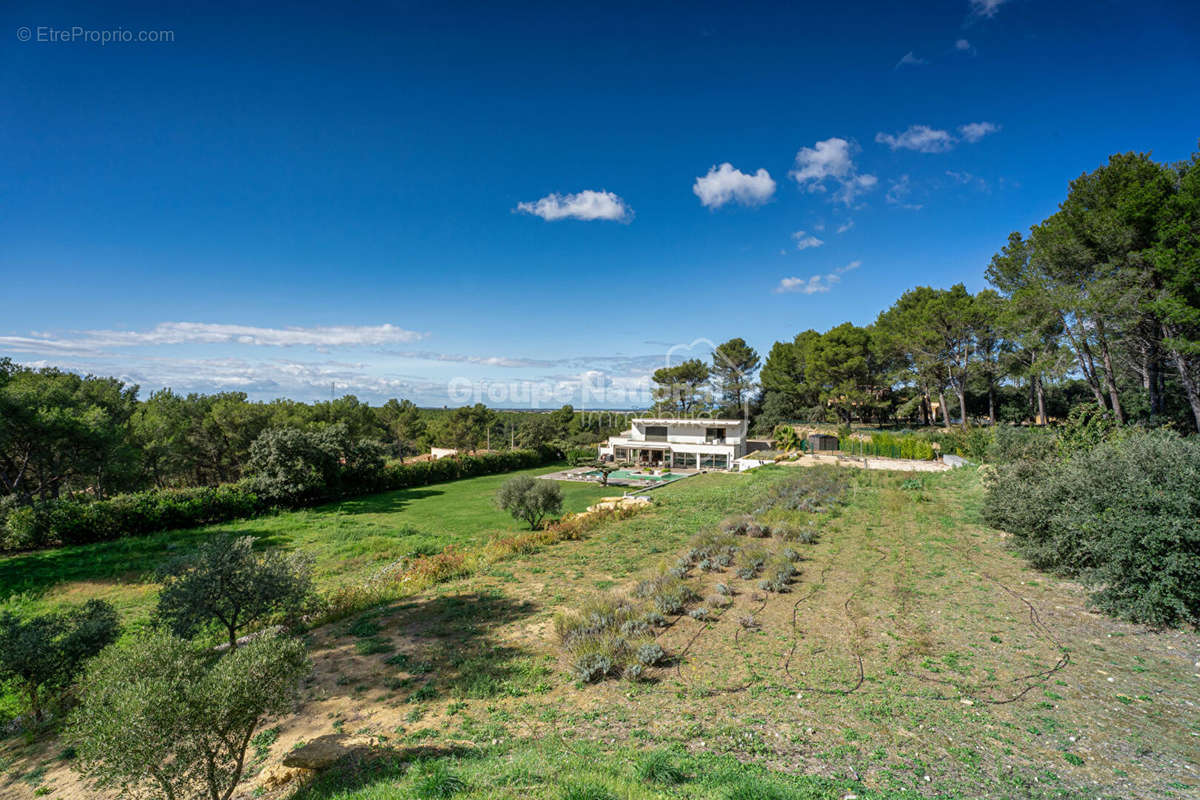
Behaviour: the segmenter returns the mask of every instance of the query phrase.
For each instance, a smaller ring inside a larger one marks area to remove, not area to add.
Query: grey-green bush
[[[162,630],[148,630],[108,648],[90,663],[81,685],[81,702],[68,723],[67,742],[77,750],[76,768],[102,788],[132,795],[156,795],[167,798],[201,797],[228,800],[241,777],[251,736],[268,715],[286,712],[298,697],[301,678],[312,669],[302,642],[273,635],[261,637],[214,662],[213,654]]]
[[[495,502],[498,507],[510,513],[514,518],[527,522],[535,530],[546,516],[559,513],[562,508],[563,499],[561,491],[556,482],[548,480],[541,480],[525,475],[512,477],[502,485],[496,494]]]
[[[1016,548],[1039,567],[1079,578],[1095,589],[1092,601],[1098,609],[1130,620],[1155,625],[1200,624],[1200,438],[1185,439],[1166,432],[1125,432],[1119,440],[1104,442],[1088,450],[1073,453],[1069,459],[1025,460],[999,466],[988,491],[984,512],[987,522],[1012,534]]]

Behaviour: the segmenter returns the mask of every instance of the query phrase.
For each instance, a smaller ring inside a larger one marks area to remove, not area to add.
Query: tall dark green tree
[[[1079,368],[1091,388],[1099,406],[1111,409],[1119,422],[1127,417],[1120,398],[1119,349],[1132,328],[1139,323],[1150,288],[1146,260],[1158,237],[1158,218],[1172,190],[1171,172],[1145,154],[1126,153],[1112,156],[1108,164],[1071,182],[1069,191],[1058,212],[1033,229],[1034,261],[1044,291],[1055,301],[1065,334],[1077,356]]]
[[[1177,372],[1197,430],[1200,431],[1200,152],[1176,168],[1177,189],[1160,209],[1154,245],[1149,255],[1153,267],[1152,286],[1147,305],[1160,327],[1162,344]]]
[[[398,401],[393,397],[378,409],[379,422],[395,445],[401,458],[421,452],[426,435],[426,423],[419,408],[410,400]]]
[[[711,372],[721,404],[720,413],[724,416],[741,416],[748,405],[754,390],[754,375],[761,363],[760,355],[741,338],[733,338],[717,346],[713,351]]]
[[[660,368],[653,373],[652,380],[656,385],[653,391],[656,412],[684,417],[706,411],[710,403],[710,398],[704,389],[710,378],[710,370],[704,362],[698,359],[691,359],[672,367]]]

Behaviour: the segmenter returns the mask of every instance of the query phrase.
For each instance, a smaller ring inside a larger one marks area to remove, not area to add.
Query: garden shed
[[[827,434],[811,433],[807,439],[809,452],[822,452],[837,451],[839,447],[839,440],[837,436]]]

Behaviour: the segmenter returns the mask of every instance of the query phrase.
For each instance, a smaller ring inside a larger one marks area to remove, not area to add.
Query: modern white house
[[[631,429],[609,439],[599,450],[601,460],[628,462],[646,466],[679,469],[735,469],[735,460],[747,452],[747,421],[731,419],[697,419],[633,418]]]

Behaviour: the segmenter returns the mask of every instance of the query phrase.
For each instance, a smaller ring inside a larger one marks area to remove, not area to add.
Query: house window
[[[650,441],[667,441],[667,436],[668,430],[667,426],[645,426],[645,440]]]
[[[706,428],[705,441],[709,443],[724,443],[725,439],[725,428]]]
[[[614,459],[618,461],[624,461],[629,460],[629,451],[624,448],[614,448]]]
[[[683,452],[673,452],[673,467],[678,468],[692,469],[696,468],[697,462],[696,454]]]
[[[728,459],[726,455],[722,454],[703,454],[700,458],[700,469],[728,469]]]

